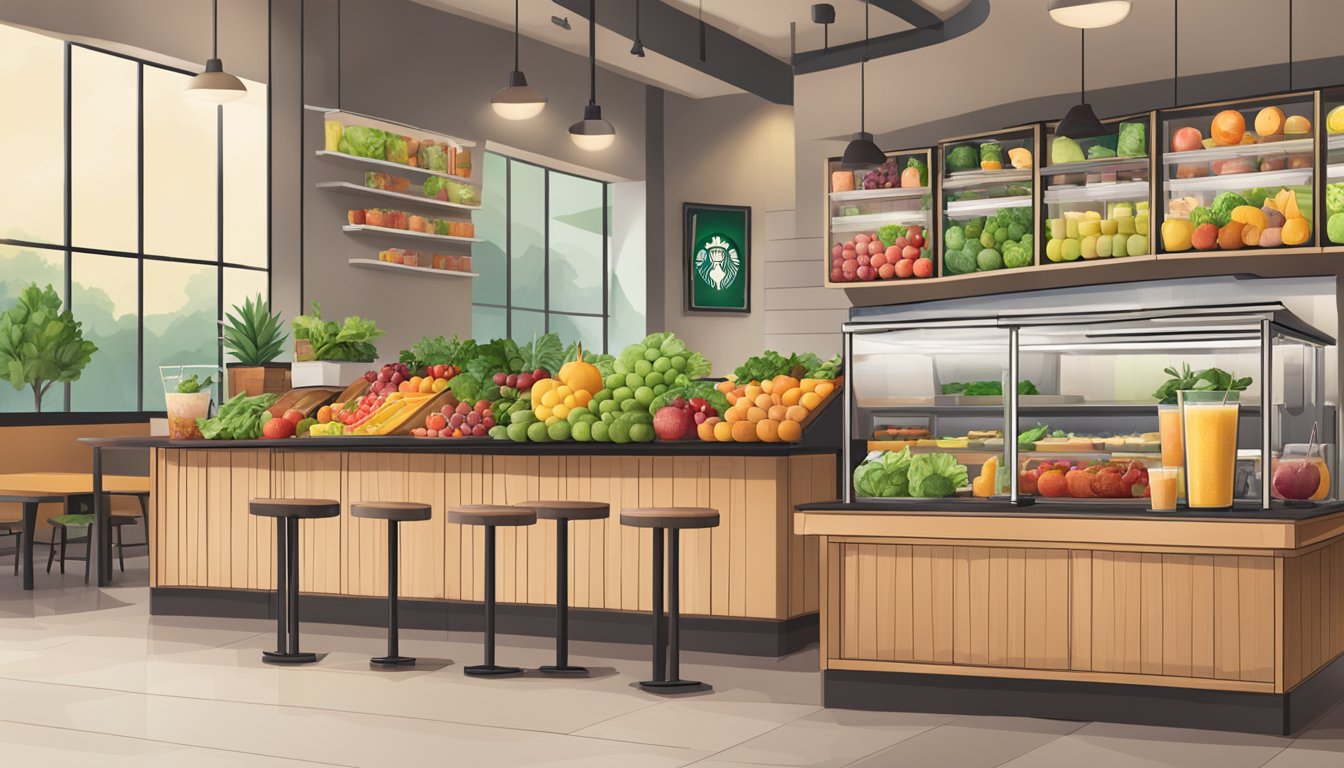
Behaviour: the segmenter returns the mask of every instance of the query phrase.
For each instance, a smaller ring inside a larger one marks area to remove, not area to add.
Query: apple
[[[305,418],[303,413],[295,409],[290,409],[285,411],[282,417],[283,418],[291,423],[291,424],[296,425]]]
[[[1191,127],[1183,127],[1174,132],[1171,139],[1171,151],[1176,152],[1191,151],[1203,148],[1203,138],[1201,133],[1197,128]]]

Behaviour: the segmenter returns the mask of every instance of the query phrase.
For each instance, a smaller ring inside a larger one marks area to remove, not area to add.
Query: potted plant
[[[30,386],[34,395],[35,410],[41,413],[43,396],[54,383],[65,383],[77,381],[97,348],[95,344],[82,338],[82,323],[75,321],[70,310],[61,311],[61,299],[49,284],[44,290],[33,283],[20,294],[18,303],[0,315],[0,380],[10,382],[17,391]]]
[[[291,388],[290,363],[274,362],[280,353],[287,335],[281,331],[280,314],[271,312],[267,301],[259,294],[254,299],[250,298],[227,314],[223,330],[223,345],[236,362],[226,364],[229,399],[244,391],[253,396],[267,393],[284,393]]]
[[[377,361],[377,350],[372,342],[385,334],[374,321],[356,316],[348,316],[340,323],[322,319],[318,302],[313,301],[311,314],[301,315],[293,320],[292,325],[296,347],[296,361],[293,365],[293,386],[343,386],[362,376],[368,364]]]

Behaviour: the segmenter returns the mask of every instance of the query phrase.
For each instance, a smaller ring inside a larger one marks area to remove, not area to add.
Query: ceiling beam
[[[914,0],[871,0],[873,6],[902,19],[916,29],[930,27],[943,22],[938,16],[921,5]]]
[[[705,60],[700,60],[700,23],[698,19],[658,0],[641,0],[640,36],[645,48],[777,104],[792,105],[794,67],[710,24],[705,24]],[[597,0],[598,25],[629,39],[634,37],[635,2],[631,0]],[[587,21],[588,0],[553,0],[555,4]],[[905,2],[909,0],[885,0],[889,2]]]
[[[971,0],[968,4],[950,18],[941,20],[923,8],[918,9],[928,17],[914,16],[918,18],[933,19],[933,24],[869,39],[866,47],[869,60],[905,52],[951,40],[977,28],[987,19],[990,11],[990,0]],[[865,44],[863,40],[810,51],[796,52],[791,59],[795,74],[805,74],[860,63],[865,55]],[[874,5],[882,5],[885,10],[901,15],[886,6],[900,5],[907,7],[915,5],[913,0],[872,0]]]

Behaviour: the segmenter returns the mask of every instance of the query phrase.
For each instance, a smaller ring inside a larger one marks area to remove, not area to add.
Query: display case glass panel
[[[1322,243],[1327,246],[1344,245],[1344,88],[1336,88],[1322,92],[1322,98],[1325,117],[1325,183],[1325,230]]]
[[[933,277],[935,271],[932,259],[931,228],[933,213],[929,149],[887,152],[888,159],[880,166],[856,170],[842,169],[838,158],[831,158],[827,163],[828,284],[866,284],[892,280]]]
[[[942,210],[942,275],[963,275],[1032,266],[1035,262],[1036,217],[1034,207],[1035,155],[1037,147],[1038,128],[1021,128],[978,137],[944,142],[940,147],[943,176],[941,180]]]

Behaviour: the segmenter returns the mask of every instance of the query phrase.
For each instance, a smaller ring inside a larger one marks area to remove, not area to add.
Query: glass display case
[[[1241,251],[1318,246],[1313,205],[1313,188],[1317,151],[1317,134],[1313,121],[1318,113],[1316,92],[1301,93],[1163,111],[1158,112],[1158,137],[1162,149],[1161,254]]]
[[[1321,244],[1328,247],[1344,245],[1344,87],[1323,91],[1322,97],[1325,129],[1325,193],[1324,197],[1325,215],[1325,233]]]
[[[894,280],[928,278],[936,273],[932,259],[931,225],[932,221],[931,149],[886,152],[888,160],[879,166],[857,170],[841,169],[839,157],[827,160],[827,211],[825,217],[828,252],[825,282],[828,287],[854,287]]]
[[[1198,497],[1208,477],[1223,482],[1236,507],[1269,508],[1275,498],[1303,504],[1335,497],[1335,407],[1325,401],[1325,350],[1336,342],[1273,301],[1264,303],[1094,312],[1056,312],[952,318],[935,321],[887,321],[878,309],[844,325],[847,466],[852,473],[845,500],[951,495],[997,497],[1016,503],[1095,499],[1149,509],[1150,470],[1176,465],[1183,491],[1193,476]],[[952,490],[942,481],[913,489],[914,477],[931,471],[951,479]],[[1212,396],[1212,409],[1198,410],[1193,393]]]
[[[1035,262],[1035,244],[1038,239],[1034,198],[1036,157],[1040,144],[1040,127],[1034,126],[945,141],[940,144],[942,213],[939,242],[943,250],[941,274],[945,276],[966,275],[1032,266]]]
[[[1079,263],[1100,259],[1141,256],[1151,254],[1152,159],[1149,140],[1152,135],[1152,114],[1103,121],[1110,133],[1103,136],[1077,140],[1054,134],[1054,125],[1046,126],[1044,152],[1040,174],[1042,186],[1044,248],[1040,265]]]

